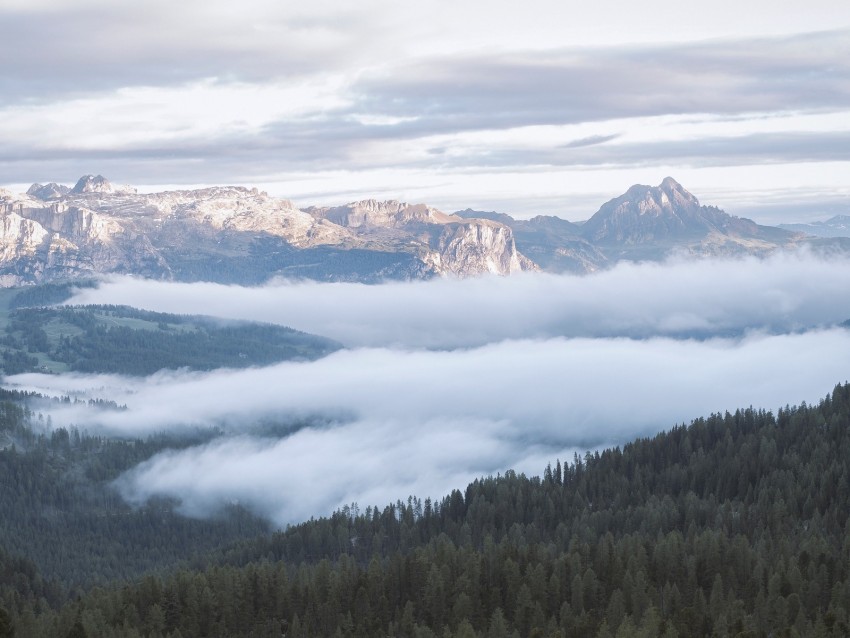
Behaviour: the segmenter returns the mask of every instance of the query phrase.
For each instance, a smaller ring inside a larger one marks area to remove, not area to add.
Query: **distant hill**
[[[701,205],[695,196],[670,177],[666,177],[658,187],[634,185],[624,194],[604,204],[581,228],[584,237],[595,244],[626,251],[649,246],[652,250],[672,246],[686,246],[694,251],[715,253],[728,251],[737,252],[769,251],[777,246],[791,243],[795,237],[793,233],[766,226],[761,226],[748,219],[731,216],[716,207]]]
[[[315,359],[341,348],[340,344],[328,339],[276,325],[247,322],[227,322],[208,317],[176,315],[139,310],[123,306],[42,307],[22,307],[27,300],[45,296],[61,302],[61,287],[49,286],[42,296],[34,294],[38,287],[25,289],[19,293],[4,291],[0,298],[0,368],[6,375],[33,371],[50,372],[65,372],[69,371],[147,375],[162,369],[184,368],[206,370],[222,367],[239,368],[257,365],[268,365],[282,361]]]
[[[827,220],[809,223],[780,224],[778,227],[788,231],[804,233],[808,235],[827,238],[838,237],[850,237],[850,215],[837,215]]]

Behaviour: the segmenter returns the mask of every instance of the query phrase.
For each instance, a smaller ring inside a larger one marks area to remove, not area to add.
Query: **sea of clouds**
[[[217,427],[222,433],[204,444],[162,452],[124,474],[115,485],[129,502],[141,503],[154,496],[175,497],[185,513],[202,517],[236,501],[280,525],[327,513],[348,502],[379,506],[411,495],[439,497],[479,476],[512,469],[538,474],[549,461],[571,459],[575,452],[625,443],[707,414],[751,406],[773,410],[790,403],[813,402],[850,377],[850,330],[838,325],[850,318],[850,261],[796,253],[759,260],[673,260],[660,264],[624,264],[591,276],[537,274],[375,285],[279,281],[253,288],[207,284],[180,284],[117,278],[80,292],[70,303],[120,303],[154,310],[273,322],[334,338],[347,348],[313,362],[289,362],[247,370],[165,371],[141,379],[114,375],[26,374],[7,378],[4,385],[59,396],[112,399],[128,409],[107,411],[82,402],[49,407],[52,425],[72,425],[121,437]]]

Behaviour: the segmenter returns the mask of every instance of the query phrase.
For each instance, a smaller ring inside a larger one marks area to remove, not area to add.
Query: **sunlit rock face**
[[[504,275],[537,268],[535,264],[517,251],[512,229],[507,225],[490,220],[477,218],[467,219],[445,213],[423,204],[412,205],[394,200],[387,201],[365,200],[338,207],[307,209],[315,218],[329,221],[351,230],[362,239],[382,240],[416,246],[417,253],[435,274],[469,276],[485,273]]]

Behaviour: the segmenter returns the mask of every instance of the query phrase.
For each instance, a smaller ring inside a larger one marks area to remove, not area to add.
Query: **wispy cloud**
[[[646,47],[618,47],[602,50],[567,50],[431,59],[414,63],[406,72],[363,77],[354,87],[365,111],[418,118],[401,128],[429,129],[433,132],[512,127],[541,124],[562,124],[630,117],[684,114],[732,114],[794,110],[845,110],[850,100],[850,66],[838,52],[850,52],[846,31],[779,38]]]

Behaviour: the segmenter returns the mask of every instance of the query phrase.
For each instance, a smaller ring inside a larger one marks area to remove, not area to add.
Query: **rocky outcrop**
[[[363,229],[367,230],[371,228],[403,228],[412,224],[444,224],[451,221],[451,216],[423,204],[409,204],[395,200],[383,201],[369,199],[337,207],[323,208],[312,207],[306,210],[318,218],[325,219],[343,227]]]
[[[340,226],[351,229],[360,237],[379,237],[385,240],[394,240],[414,246],[421,259],[437,273],[467,276],[485,273],[504,275],[537,268],[533,262],[518,252],[511,227],[492,220],[474,218],[466,219],[447,214],[423,204],[409,204],[393,200],[379,201],[370,199],[338,207],[306,209],[317,219],[329,221]]]
[[[437,267],[455,275],[464,276],[486,273],[505,275],[527,270],[535,270],[537,266],[518,252],[510,228],[504,225],[484,220],[470,220],[463,222],[451,222],[443,224],[439,233],[431,244],[436,252],[435,259]]]
[[[142,235],[130,232],[120,224],[91,210],[61,202],[46,203],[27,197],[16,197],[10,194],[0,194],[0,210],[2,214],[2,226],[0,230],[0,281],[7,286],[57,279],[86,277],[96,273],[119,272],[158,277],[167,276],[168,268],[147,239]]]
[[[467,219],[480,218],[499,222],[512,228],[517,248],[520,253],[544,270],[556,272],[590,273],[608,265],[608,259],[601,250],[582,237],[580,225],[568,221],[554,216],[537,216],[527,220],[518,220],[503,213],[475,211],[467,209],[454,214]]]
[[[100,175],[87,175],[80,178],[73,188],[69,192],[74,195],[99,194],[135,194],[137,190],[129,186],[114,187],[107,179]]]
[[[71,189],[66,186],[52,182],[44,185],[36,183],[31,186],[27,191],[26,195],[45,201],[58,199],[70,193]]]

